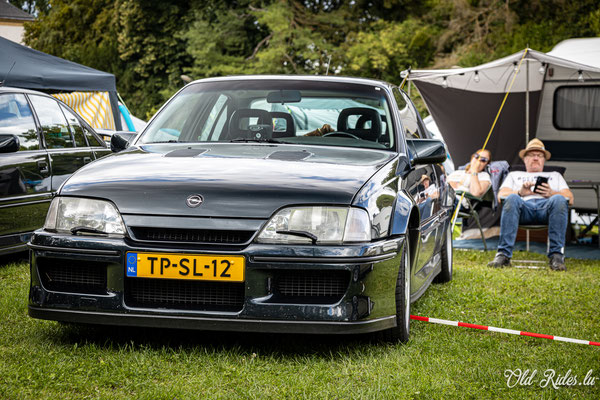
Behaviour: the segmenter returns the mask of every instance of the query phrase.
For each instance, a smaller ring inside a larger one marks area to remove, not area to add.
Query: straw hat
[[[527,144],[526,148],[520,151],[518,156],[522,159],[524,158],[526,154],[530,151],[534,151],[535,150],[544,152],[546,161],[547,160],[549,160],[551,156],[551,153],[545,149],[544,145],[542,141],[536,138],[534,138]]]

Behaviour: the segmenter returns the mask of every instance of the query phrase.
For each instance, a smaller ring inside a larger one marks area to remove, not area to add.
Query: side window
[[[404,134],[407,139],[411,139],[426,138],[425,133],[420,123],[417,111],[412,104],[398,88],[394,88],[393,92],[399,109],[402,124],[404,130]]]
[[[100,141],[91,131],[86,128],[84,128],[84,132],[88,142],[91,147],[104,147],[104,146]]]
[[[61,104],[60,106],[63,112],[66,117],[72,132],[73,136],[75,140],[75,145],[78,147],[86,147],[88,146],[86,142],[84,132],[82,127],[78,119],[74,113],[70,110],[65,107]]]
[[[51,149],[58,148],[70,148],[75,146],[69,130],[67,122],[57,102],[53,99],[41,96],[34,95],[30,95],[31,101],[40,121],[42,130],[46,143],[47,148]]]
[[[20,146],[20,151],[31,150],[35,150],[39,149],[39,142],[38,135],[30,107],[24,95],[20,94],[2,94],[0,97],[0,135],[15,135],[19,138]]]

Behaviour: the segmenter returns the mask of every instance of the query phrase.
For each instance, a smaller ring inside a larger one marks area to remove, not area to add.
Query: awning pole
[[[526,123],[525,130],[525,144],[526,146],[529,141],[529,115],[530,117],[529,108],[530,104],[529,103],[529,60],[526,60],[526,111],[525,125]]]

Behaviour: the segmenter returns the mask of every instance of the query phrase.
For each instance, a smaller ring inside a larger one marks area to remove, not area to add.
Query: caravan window
[[[589,86],[566,86],[560,87],[555,91],[554,98],[554,116],[553,114],[554,125],[557,129],[568,130],[600,130],[600,86]]]

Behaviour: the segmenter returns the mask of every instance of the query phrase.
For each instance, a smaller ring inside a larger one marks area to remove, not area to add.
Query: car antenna
[[[327,66],[326,75],[327,77],[329,69],[332,56],[333,55],[329,55]]]
[[[16,61],[14,61],[11,67],[7,73],[5,77],[1,82],[0,80],[0,87],[2,87],[6,81],[6,80],[10,74],[13,68],[16,63]]]

